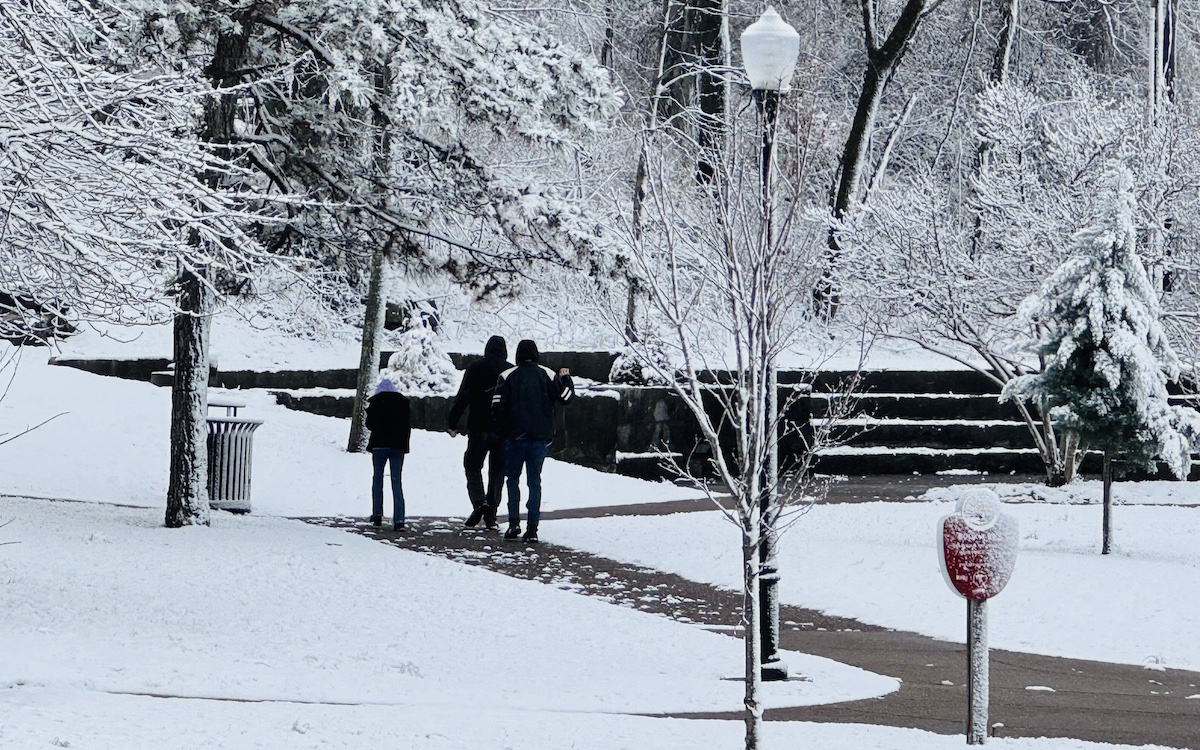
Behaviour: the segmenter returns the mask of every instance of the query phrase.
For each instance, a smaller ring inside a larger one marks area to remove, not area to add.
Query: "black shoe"
[[[526,543],[535,544],[539,542],[537,531],[536,529],[531,528],[522,536],[522,541]]]
[[[465,521],[463,526],[466,528],[474,528],[484,517],[485,512],[484,508],[481,506],[475,508]]]
[[[497,508],[488,505],[484,510],[483,518],[486,528],[493,531],[498,529],[497,516]]]
[[[382,515],[373,515],[368,519],[371,525],[378,528],[382,526]]]
[[[517,541],[521,535],[521,527],[518,525],[510,525],[504,534],[504,541]]]
[[[397,522],[393,524],[393,531],[399,532],[403,532],[407,530],[406,523],[402,521],[401,522]]]

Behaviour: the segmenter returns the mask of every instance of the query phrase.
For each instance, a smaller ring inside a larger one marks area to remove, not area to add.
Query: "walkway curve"
[[[1177,670],[1153,671],[1141,667],[1035,655],[994,649],[991,653],[991,701],[989,720],[998,737],[1059,737],[1135,745],[1150,744],[1200,750],[1200,673]],[[740,616],[741,593],[700,583],[672,574],[546,543],[534,546],[503,542],[497,532],[461,529],[461,519],[411,518],[407,534],[371,527],[364,518],[331,517],[302,520],[364,535],[401,548],[446,558],[605,600],[612,603],[731,633]],[[767,711],[767,720],[857,723],[914,728],[946,734],[964,734],[966,717],[965,646],[867,624],[798,607],[781,607],[781,645],[788,650],[814,654],[902,680],[901,689],[886,696],[862,701]],[[688,501],[645,506],[619,506],[543,514],[546,519],[658,513],[711,509],[707,501]],[[736,713],[670,714],[682,718],[742,718]]]

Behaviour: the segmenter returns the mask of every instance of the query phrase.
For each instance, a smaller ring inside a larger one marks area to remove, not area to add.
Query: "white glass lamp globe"
[[[785,22],[773,7],[768,7],[759,19],[746,28],[740,39],[743,62],[752,89],[786,92],[790,86],[799,52],[799,35],[794,28]]]

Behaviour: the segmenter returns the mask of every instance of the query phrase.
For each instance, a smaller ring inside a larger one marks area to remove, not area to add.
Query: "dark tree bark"
[[[917,30],[929,0],[908,0],[884,42],[879,45],[875,22],[875,0],[860,0],[867,60],[855,113],[842,153],[838,175],[831,203],[831,214],[840,221],[857,198],[867,150],[881,101],[891,77]],[[816,306],[832,315],[836,310],[838,299],[836,267],[842,251],[834,228],[828,234],[827,267],[815,295]]]
[[[206,280],[191,271],[184,271],[178,284],[178,312],[174,319],[173,341],[175,366],[172,392],[169,481],[165,522],[168,527],[176,528],[191,525],[208,525],[210,512],[207,488],[207,423],[205,418],[207,409],[208,353],[210,322],[210,291]]]
[[[695,174],[697,180],[708,184],[714,178],[714,169],[707,156],[717,144],[726,109],[725,88],[720,76],[710,72],[722,65],[723,54],[721,29],[725,11],[724,0],[665,0],[658,73],[649,101],[648,124],[651,130],[665,123],[692,136],[699,146]],[[634,182],[632,227],[635,238],[641,237],[642,204],[645,196],[646,173],[645,154],[640,154]],[[631,277],[628,281],[625,334],[629,341],[638,341],[636,322],[638,280]],[[611,33],[611,23],[605,35]]]
[[[210,318],[212,311],[212,292],[202,268],[183,267],[176,282],[178,310],[174,319],[174,352],[175,373],[172,393],[170,471],[165,522],[168,527],[208,524],[210,511],[207,487],[207,425],[206,421]],[[239,32],[225,31],[219,34],[211,63],[206,71],[213,83],[215,93],[205,102],[204,120],[200,138],[207,143],[222,145],[232,143],[235,132],[237,98],[235,94],[219,92],[239,82],[238,72],[245,55],[250,24],[243,24]],[[209,185],[217,186],[221,178],[215,171],[202,176]],[[217,154],[225,159],[231,156],[228,148],[217,148]],[[196,236],[192,242],[203,241]]]
[[[1001,83],[1006,79],[1012,56],[1012,51],[1020,13],[1019,0],[1000,0],[1000,30],[996,52],[993,59],[993,66],[991,77],[992,83]]]
[[[1159,122],[1167,105],[1176,101],[1175,78],[1177,53],[1176,48],[1176,31],[1178,12],[1178,0],[1152,0],[1153,16],[1150,102],[1151,118],[1154,123]]]
[[[601,65],[608,68],[612,68],[614,63],[613,58],[615,35],[615,15],[614,0],[607,0],[604,12],[605,23],[604,38],[598,58]]]
[[[704,156],[715,144],[721,130],[726,106],[724,81],[712,71],[723,66],[722,26],[724,15],[724,0],[666,0],[661,73],[656,94],[662,101],[651,103],[657,109],[656,120],[673,123],[675,127],[693,137],[700,148],[696,168],[696,179],[706,183],[712,181],[714,169]]]

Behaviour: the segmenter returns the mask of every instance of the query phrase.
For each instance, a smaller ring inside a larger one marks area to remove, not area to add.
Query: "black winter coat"
[[[554,415],[556,403],[568,403],[574,395],[574,387],[570,375],[561,376],[533,361],[525,361],[501,374],[492,403],[493,416],[505,439],[551,441],[555,433]]]
[[[491,400],[500,374],[514,365],[506,361],[507,349],[503,338],[495,336],[488,340],[484,356],[467,366],[459,389],[449,412],[448,428],[456,431],[465,410],[467,414],[467,430],[469,434],[478,436],[488,432],[497,433],[491,413]]]
[[[369,398],[366,413],[366,426],[370,432],[367,449],[385,448],[400,449],[405,453],[409,453],[411,431],[409,398],[394,391],[384,391]]]

